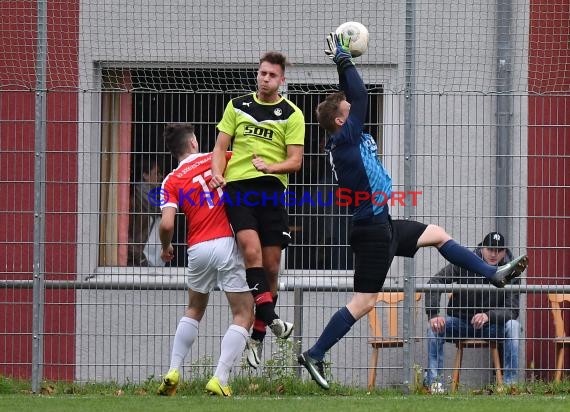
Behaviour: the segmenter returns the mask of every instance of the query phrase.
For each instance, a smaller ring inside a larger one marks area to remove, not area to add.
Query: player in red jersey
[[[221,189],[210,191],[208,184],[211,179],[211,153],[200,153],[193,126],[189,124],[167,125],[164,132],[167,147],[180,164],[162,182],[161,197],[162,218],[159,231],[162,247],[162,259],[166,262],[174,258],[174,250],[172,244],[175,216],[178,208],[183,212],[187,220],[188,268],[187,278],[189,302],[184,315],[179,322],[174,339],[169,372],[165,375],[157,393],[161,395],[174,395],[180,379],[179,371],[185,357],[198,334],[198,327],[206,309],[210,291],[216,287],[225,292],[233,315],[233,322],[228,328],[221,342],[221,352],[215,373],[205,387],[208,392],[223,396],[231,396],[228,380],[231,369],[241,357],[253,322],[253,297],[247,284],[243,260],[238,250],[221,198],[223,194]]]

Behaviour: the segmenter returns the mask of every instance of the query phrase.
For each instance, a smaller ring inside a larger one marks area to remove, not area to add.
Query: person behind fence
[[[162,259],[167,262],[174,258],[174,249],[171,243],[174,231],[174,222],[177,209],[181,209],[187,219],[187,264],[188,304],[184,316],[180,319],[174,338],[169,371],[163,378],[158,390],[159,395],[174,395],[180,380],[180,369],[184,359],[198,335],[198,328],[207,306],[210,291],[216,287],[225,292],[233,317],[232,323],[227,329],[221,341],[221,352],[214,375],[207,383],[206,390],[212,394],[231,397],[231,389],[228,384],[230,371],[242,357],[254,318],[253,309],[254,305],[253,298],[246,281],[243,260],[236,244],[224,207],[217,205],[223,193],[220,188],[209,193],[207,198],[203,197],[210,179],[211,153],[200,153],[193,126],[189,124],[172,124],[165,128],[164,135],[168,149],[178,161],[178,167],[166,177],[162,185],[161,203],[162,219],[160,226],[160,237],[162,248]]]
[[[503,340],[503,383],[509,385],[517,383],[519,341],[521,328],[518,320],[519,312],[519,293],[515,290],[489,288],[474,290],[461,290],[460,288],[452,293],[447,304],[447,316],[440,314],[441,292],[425,292],[425,303],[429,324],[427,331],[428,365],[425,386],[434,393],[443,392],[445,380],[443,375],[444,353],[444,343],[455,338],[486,338]],[[505,237],[497,232],[490,232],[473,252],[490,265],[496,266],[505,264],[513,259],[511,251],[505,247]],[[449,263],[429,280],[428,284],[490,285],[488,280],[479,276],[474,272]],[[519,279],[513,279],[510,284],[520,284]]]
[[[164,266],[164,262],[160,260],[160,243],[158,237],[158,228],[160,221],[160,210],[158,206],[152,204],[149,200],[149,193],[160,185],[163,177],[160,165],[157,158],[148,156],[144,156],[135,161],[135,165],[140,165],[140,174],[142,181],[134,184],[132,188],[130,199],[130,207],[128,237],[129,241],[127,251],[127,262],[128,266]]]
[[[325,149],[328,153],[339,187],[358,194],[359,204],[353,198],[352,225],[349,241],[355,257],[354,294],[349,303],[333,315],[314,345],[298,357],[298,362],[305,367],[313,379],[324,389],[329,389],[329,384],[325,378],[323,363],[326,352],[348,333],[356,321],[373,309],[376,303],[378,293],[382,288],[394,256],[413,257],[420,247],[435,246],[443,257],[456,265],[484,276],[497,287],[501,287],[524,271],[528,263],[528,257],[522,256],[500,267],[487,263],[451,238],[442,227],[431,224],[427,225],[411,220],[392,220],[389,214],[388,207],[382,196],[374,198],[375,193],[385,194],[389,197],[391,193],[391,178],[379,160],[376,142],[370,135],[363,132],[368,100],[367,90],[353,62],[349,50],[349,39],[331,32],[327,38],[328,48],[325,52],[336,64],[339,77],[341,92],[329,95],[316,109],[318,122],[329,134]]]
[[[286,248],[291,239],[287,210],[279,198],[287,186],[289,173],[297,172],[302,167],[305,127],[304,116],[298,107],[278,93],[285,80],[285,67],[290,64],[281,52],[271,51],[261,56],[257,76],[257,91],[232,99],[227,105],[218,127],[219,132],[213,153],[211,188],[224,187],[230,201],[225,203],[229,219],[245,261],[247,280],[255,299],[255,319],[252,335],[247,344],[247,361],[254,369],[260,365],[262,348],[267,325],[278,338],[287,339],[292,333],[293,323],[282,321],[275,311],[277,299],[278,279],[282,249]],[[225,153],[231,143],[232,149],[232,159],[227,163]],[[246,195],[248,202],[240,202],[241,197]]]

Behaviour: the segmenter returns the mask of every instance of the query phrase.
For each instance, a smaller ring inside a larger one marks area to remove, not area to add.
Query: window
[[[142,173],[146,164],[158,161],[163,172],[168,173],[177,164],[167,151],[162,136],[164,125],[171,122],[192,122],[195,126],[198,139],[203,151],[208,151],[213,148],[216,136],[216,125],[229,99],[255,88],[256,69],[225,70],[181,69],[142,69],[122,71],[108,69],[103,72],[104,91],[102,97],[101,198],[100,211],[99,266],[125,266],[133,262],[129,257],[129,231],[139,233],[149,226],[145,222],[153,213],[132,204],[135,187],[144,183]],[[174,240],[176,260],[171,264],[184,267],[186,258],[185,247],[185,221],[180,215],[177,221]],[[145,237],[138,237],[137,241],[140,251]]]
[[[142,249],[144,238],[132,235],[148,229],[149,218],[157,211],[145,210],[135,202],[133,194],[136,188],[145,182],[144,173],[149,174],[149,166],[157,162],[164,175],[177,165],[166,149],[162,136],[164,124],[175,122],[189,122],[195,125],[197,135],[202,151],[213,150],[217,133],[216,126],[228,101],[232,98],[256,89],[256,68],[246,69],[132,69],[127,71],[105,70],[103,74],[105,89],[102,96],[101,184],[99,266],[124,266],[141,264],[130,256],[134,242]],[[290,224],[293,234],[293,242],[287,252],[286,267],[297,269],[352,269],[352,256],[347,240],[349,219],[347,210],[336,205],[313,207],[309,204],[290,206]],[[300,107],[306,118],[306,138],[303,170],[290,177],[290,187],[296,194],[333,192],[336,186],[324,151],[325,133],[318,125],[314,113],[315,106],[329,93],[335,91],[333,85],[288,84],[287,97]],[[370,86],[370,116],[367,126],[381,144],[382,87]],[[186,266],[185,219],[178,215],[174,243],[176,248],[174,266]]]

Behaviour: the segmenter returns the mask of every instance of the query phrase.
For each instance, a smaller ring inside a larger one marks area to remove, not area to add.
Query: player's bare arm
[[[255,168],[260,171],[267,174],[285,174],[299,171],[302,165],[304,146],[302,145],[287,145],[287,159],[281,162],[270,164],[266,164],[262,157],[257,156],[254,152],[252,159],[252,163]]]
[[[227,164],[226,153],[230,145],[231,140],[231,136],[223,132],[219,132],[215,146],[212,152],[212,163],[211,167],[212,173],[212,178],[209,184],[210,188],[214,189],[220,187],[224,187],[226,183],[223,174]]]
[[[172,207],[164,207],[162,210],[162,217],[161,222],[159,228],[159,233],[161,244],[161,259],[165,262],[171,261],[174,257],[174,251],[173,247],[171,243],[174,232],[174,224],[176,212],[176,208]]]

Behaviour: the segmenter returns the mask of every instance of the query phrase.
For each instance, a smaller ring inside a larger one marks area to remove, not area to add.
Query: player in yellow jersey
[[[217,126],[219,131],[215,147],[213,151],[211,188],[225,187],[227,213],[245,262],[247,282],[255,299],[256,315],[252,335],[247,344],[247,361],[254,368],[259,367],[263,340],[267,324],[277,337],[285,339],[291,335],[293,324],[281,320],[275,311],[281,250],[287,246],[291,238],[289,231],[288,218],[282,195],[287,186],[288,174],[301,169],[304,144],[305,125],[303,113],[290,101],[279,94],[279,88],[285,83],[285,67],[289,65],[285,55],[271,50],[261,57],[257,75],[257,91],[232,99],[226,106],[223,117]],[[231,147],[233,155],[226,165],[226,152]]]

